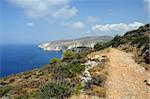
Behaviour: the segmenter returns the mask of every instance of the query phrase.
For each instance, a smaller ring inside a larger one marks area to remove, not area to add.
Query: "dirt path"
[[[139,64],[135,63],[133,59],[132,60],[132,55],[119,50],[118,49],[110,48],[109,52],[107,53],[106,54],[106,55],[109,59],[110,60],[108,70],[109,74],[108,79],[106,85],[108,88],[107,95],[108,95],[107,99],[150,99],[150,94],[146,92],[146,86],[144,82],[144,80],[148,78],[148,72],[145,71]]]

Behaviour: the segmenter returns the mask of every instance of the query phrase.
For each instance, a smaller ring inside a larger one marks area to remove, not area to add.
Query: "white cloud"
[[[29,27],[33,27],[34,25],[34,23],[32,22],[28,22],[25,24]]]
[[[136,29],[141,26],[145,24],[138,22],[132,22],[134,23],[127,24],[123,23],[115,24],[107,24],[103,25],[101,24],[97,24],[94,26],[92,28],[93,31],[107,32],[115,31],[116,32],[125,32],[131,30]]]
[[[149,18],[150,18],[150,0],[144,0],[146,8],[148,12]],[[150,19],[149,19],[149,20],[150,20]]]
[[[82,22],[78,21],[78,22],[73,23],[71,27],[75,29],[83,29],[85,26],[86,25]]]
[[[76,15],[77,13],[77,9],[75,7],[71,7],[69,4],[70,0],[7,0],[11,3],[18,7],[22,8],[25,13],[29,18],[33,18],[34,19],[46,17],[54,18],[58,18],[60,19],[65,18],[67,18],[65,19],[70,18]]]
[[[97,22],[100,18],[97,16],[89,16],[87,19],[88,22],[93,23]]]
[[[70,18],[76,15],[77,11],[78,10],[74,7],[70,8],[69,6],[67,6],[63,7],[64,8],[57,10],[54,14],[53,12],[52,17],[57,18],[61,18],[59,17],[64,18]]]
[[[82,29],[86,26],[85,25],[83,22],[79,21],[75,22],[62,22],[61,25],[67,27],[67,28],[78,29]]]

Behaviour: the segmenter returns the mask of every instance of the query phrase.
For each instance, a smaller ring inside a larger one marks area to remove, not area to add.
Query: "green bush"
[[[76,84],[72,93],[72,95],[78,95],[80,92],[82,88],[83,90],[83,87],[81,83],[77,83],[79,84]]]
[[[37,94],[37,98],[40,99],[65,99],[70,96],[73,89],[71,82],[70,82],[66,80],[62,81],[52,81],[47,83],[38,90]]]
[[[84,66],[79,63],[62,63],[60,64],[56,64],[56,65],[52,67],[52,70],[53,78],[56,79],[71,78],[75,76],[77,75],[75,74],[79,74],[84,70]]]
[[[97,51],[102,50],[106,48],[111,46],[111,42],[108,42],[104,43],[96,43],[95,47],[94,45],[94,50]]]
[[[51,71],[53,79],[64,79],[65,78],[74,76],[71,72],[65,65],[66,64],[62,63],[60,64],[56,64],[53,66]]]
[[[66,50],[63,54],[64,55],[62,55],[64,59],[74,58],[74,54],[76,54],[74,52],[70,50]]]
[[[94,47],[95,51],[103,50],[102,49],[103,45],[99,43],[97,43]]]
[[[117,47],[121,44],[120,40],[121,42],[121,36],[116,35],[113,39],[112,41],[111,39],[111,43],[112,47]]]
[[[147,46],[149,42],[149,37],[144,35],[142,37],[141,35],[133,39],[131,44],[133,45],[134,44],[138,44],[139,49],[141,46]]]
[[[0,97],[1,97],[9,92],[12,88],[11,86],[3,86],[5,87],[0,87]]]
[[[53,58],[50,60],[50,64],[60,63],[61,61],[61,60],[57,58]]]

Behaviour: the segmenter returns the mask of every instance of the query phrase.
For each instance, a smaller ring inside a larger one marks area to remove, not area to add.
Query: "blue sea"
[[[28,70],[32,70],[32,69],[41,67],[45,64],[48,64],[51,58],[56,57],[61,59],[62,51],[58,52],[54,51],[44,51],[35,44],[3,44],[1,45],[0,46],[0,77],[4,77],[9,75],[18,73],[23,72]]]

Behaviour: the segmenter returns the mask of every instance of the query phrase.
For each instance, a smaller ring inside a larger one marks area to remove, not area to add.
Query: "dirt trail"
[[[111,48],[110,48],[108,53],[106,53],[106,55],[109,59],[111,61],[107,64],[109,64],[108,71],[109,74],[108,79],[106,83],[106,87],[108,87],[107,95],[108,95],[107,99],[150,99],[150,94],[146,92],[146,86],[144,82],[144,80],[148,78],[148,72],[145,71],[143,67],[136,63],[135,62],[132,58],[132,54],[126,53],[117,49]]]

